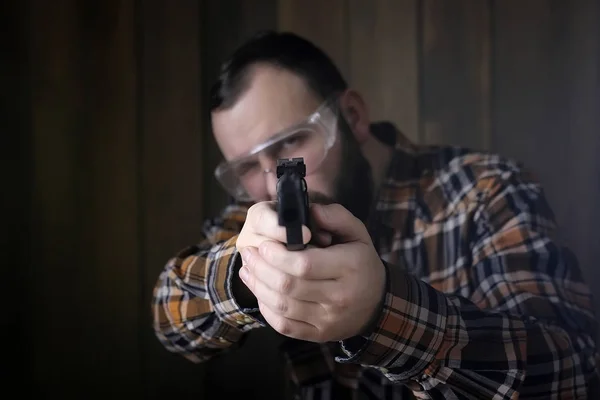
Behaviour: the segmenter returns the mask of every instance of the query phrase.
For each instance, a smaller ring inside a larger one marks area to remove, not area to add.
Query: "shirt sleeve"
[[[463,240],[467,242],[471,259],[465,269],[469,285],[460,295],[446,294],[411,275],[401,266],[386,265],[388,273],[387,291],[377,327],[368,336],[352,338],[341,343],[346,356],[337,361],[357,363],[377,368],[391,381],[405,384],[428,398],[488,399],[561,398],[586,398],[590,381],[596,381],[598,358],[596,339],[597,333],[590,292],[579,272],[575,257],[551,238],[555,221],[539,185],[526,180],[515,172],[485,182],[485,195],[470,216],[470,227],[465,230]]]
[[[220,217],[205,221],[202,239],[199,244],[187,247],[169,260],[159,276],[154,289],[151,307],[153,315],[153,325],[156,336],[167,350],[180,354],[194,362],[204,362],[240,344],[245,332],[265,325],[259,319],[259,309],[242,309],[236,302],[232,293],[232,280],[239,266],[240,258],[236,248],[236,239],[245,219],[247,209],[241,206],[231,205],[226,208]]]

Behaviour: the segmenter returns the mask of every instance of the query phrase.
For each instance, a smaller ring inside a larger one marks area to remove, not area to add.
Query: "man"
[[[361,95],[350,89],[330,59],[312,44],[292,34],[266,32],[243,44],[225,64],[211,94],[211,126],[225,160],[216,170],[216,177],[236,201],[219,216],[205,223],[201,242],[182,251],[168,262],[156,285],[153,307],[154,329],[166,348],[201,363],[234,348],[249,331],[269,325],[288,339],[282,349],[297,399],[379,398],[467,398],[471,399],[586,398],[597,375],[596,325],[590,293],[571,254],[554,240],[554,220],[541,188],[517,163],[498,156],[452,147],[416,146],[388,123],[371,123]],[[273,201],[276,197],[275,165],[278,158],[305,157],[314,229],[304,228],[305,251],[287,251],[285,229],[279,226]]]

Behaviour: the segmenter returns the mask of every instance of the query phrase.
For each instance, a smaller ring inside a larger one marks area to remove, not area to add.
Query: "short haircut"
[[[248,88],[249,82],[248,75],[254,65],[261,64],[266,64],[287,70],[302,78],[313,92],[324,100],[335,94],[347,90],[347,84],[339,70],[329,57],[320,49],[309,41],[295,34],[287,32],[261,31],[252,37],[235,50],[229,59],[222,64],[218,80],[212,87],[210,91],[210,111],[227,109],[234,106]]]

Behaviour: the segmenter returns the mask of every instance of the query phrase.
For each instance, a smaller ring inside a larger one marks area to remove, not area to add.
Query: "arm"
[[[539,187],[513,173],[506,177],[488,178],[479,182],[479,187],[485,186],[483,199],[471,214],[470,227],[463,238],[468,244],[472,259],[464,271],[469,281],[468,294],[463,297],[444,293],[403,271],[402,266],[388,266],[388,286],[383,308],[376,328],[367,336],[341,342],[347,356],[338,361],[366,364],[378,368],[393,382],[406,384],[417,392],[423,391],[433,398],[487,399],[546,398],[586,398],[591,383],[597,376],[596,323],[589,289],[583,282],[573,257],[552,240],[553,216]]]
[[[237,237],[245,219],[246,209],[238,206],[228,206],[220,217],[206,222],[201,243],[185,249],[169,260],[159,277],[153,292],[152,310],[153,314],[153,326],[157,337],[167,350],[181,354],[194,362],[204,362],[238,345],[246,332],[252,329],[263,326],[256,318],[258,311],[251,302],[253,298],[238,278],[237,271],[240,266],[240,259],[235,246]]]

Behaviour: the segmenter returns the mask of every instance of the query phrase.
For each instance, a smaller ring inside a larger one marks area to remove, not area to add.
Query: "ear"
[[[340,104],[340,108],[349,126],[356,138],[359,144],[363,144],[370,136],[370,121],[367,107],[361,95],[356,90],[348,89],[341,95],[339,100]]]

